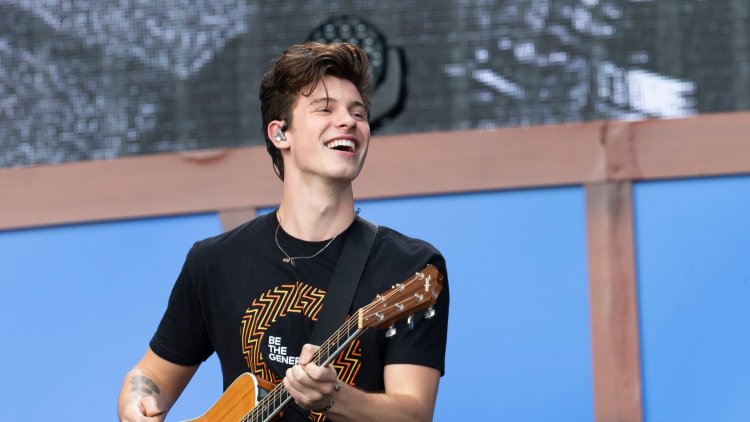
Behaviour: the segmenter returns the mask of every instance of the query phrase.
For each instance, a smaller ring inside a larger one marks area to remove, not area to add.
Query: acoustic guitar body
[[[258,384],[255,376],[249,373],[244,373],[237,378],[227,389],[216,403],[205,413],[199,417],[184,422],[208,422],[231,421],[239,421],[243,418],[256,406],[258,394]]]

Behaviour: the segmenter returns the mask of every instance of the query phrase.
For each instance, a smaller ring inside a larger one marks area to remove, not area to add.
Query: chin
[[[354,181],[358,176],[360,173],[360,171],[351,171],[349,172],[343,172],[335,174],[332,174],[330,178],[333,180],[350,183]]]
[[[337,170],[335,170],[330,174],[333,179],[345,180],[350,182],[354,180],[361,173],[362,167],[360,166],[356,168],[344,168]]]

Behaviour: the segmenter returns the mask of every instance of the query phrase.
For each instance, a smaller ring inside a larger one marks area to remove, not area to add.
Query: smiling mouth
[[[354,141],[346,139],[337,139],[327,143],[326,146],[330,149],[341,151],[350,152],[355,152],[356,148],[356,144]]]

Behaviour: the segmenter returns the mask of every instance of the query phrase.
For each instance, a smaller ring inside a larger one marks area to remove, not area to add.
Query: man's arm
[[[318,410],[324,408],[332,400],[335,405],[325,412],[331,420],[340,421],[432,421],[440,377],[440,372],[433,368],[418,365],[402,364],[387,365],[384,369],[385,393],[368,393],[340,382],[340,391],[335,391],[336,373],[332,367],[321,367],[309,362],[309,358],[316,348],[307,344],[303,349],[300,358],[301,364],[289,369],[283,382],[286,389],[300,406],[309,410]]]
[[[185,366],[172,363],[158,356],[149,348],[143,358],[138,363],[125,377],[118,399],[118,417],[124,422],[163,421],[167,412],[175,402],[197,370],[199,365],[191,366]]]
[[[327,413],[333,421],[432,421],[440,376],[440,372],[433,368],[416,365],[399,364],[386,366],[384,372],[385,394],[367,393],[347,385],[342,385],[334,405]]]

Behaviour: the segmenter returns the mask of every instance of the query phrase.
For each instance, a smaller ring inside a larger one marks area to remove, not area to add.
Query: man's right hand
[[[158,407],[156,399],[151,396],[146,396],[144,397],[136,398],[125,405],[120,416],[120,420],[123,422],[159,422],[163,421],[166,412]]]

